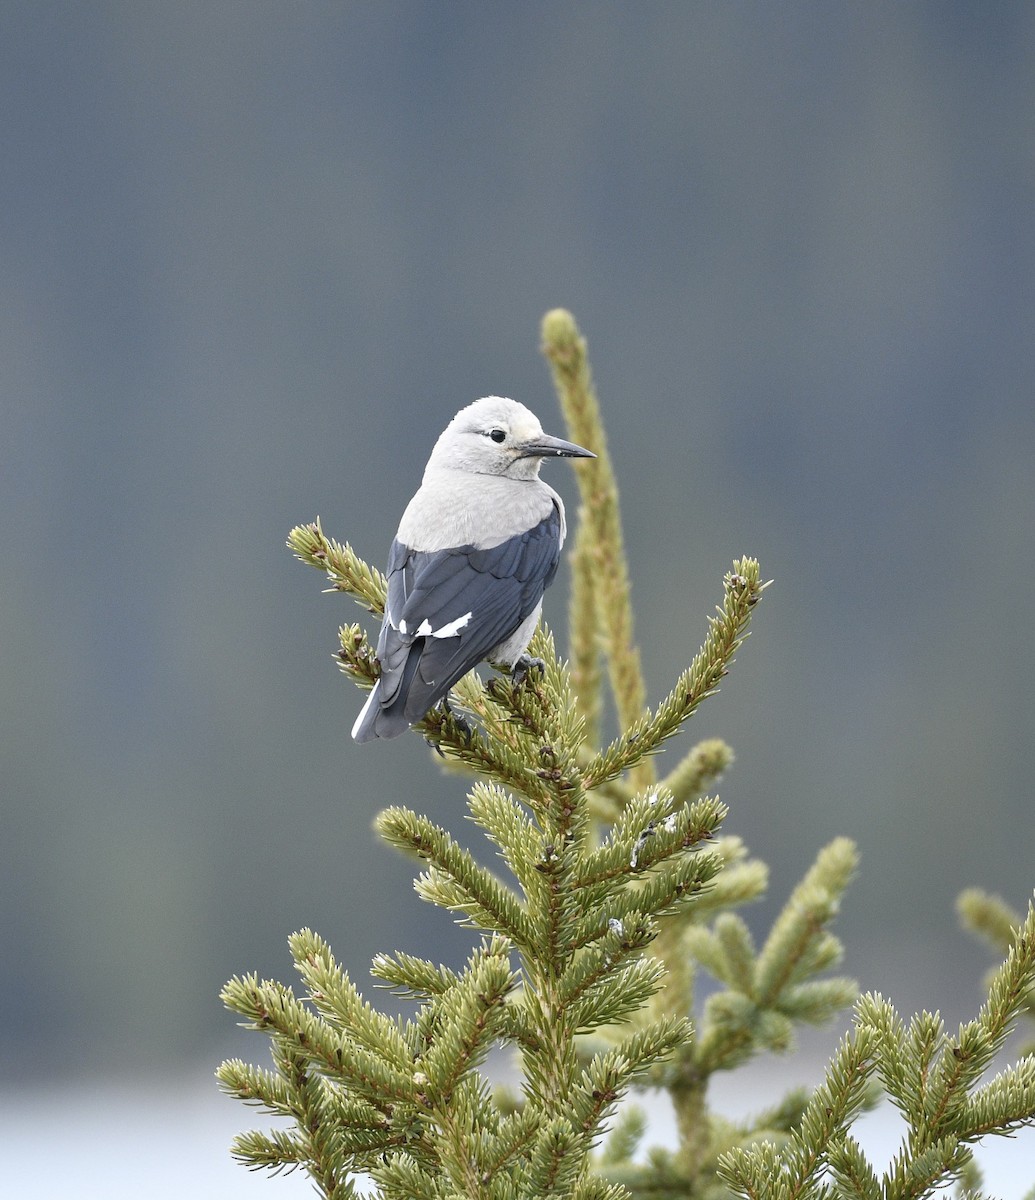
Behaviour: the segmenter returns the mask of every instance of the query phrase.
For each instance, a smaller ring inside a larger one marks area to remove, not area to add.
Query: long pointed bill
[[[596,458],[595,453],[575,444],[543,433],[533,441],[526,444],[521,453],[521,457],[558,457],[581,458]]]

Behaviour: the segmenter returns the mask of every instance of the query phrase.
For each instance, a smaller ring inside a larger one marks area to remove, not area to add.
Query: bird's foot
[[[521,686],[527,678],[530,671],[535,669],[542,673],[546,667],[543,659],[522,654],[515,661],[511,667],[511,678],[515,686]]]
[[[465,739],[469,740],[473,732],[473,728],[464,715],[449,704],[448,697],[444,696],[439,703],[439,705],[444,715],[451,718],[458,730]]]

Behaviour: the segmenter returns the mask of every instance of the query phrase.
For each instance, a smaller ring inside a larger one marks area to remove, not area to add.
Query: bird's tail
[[[377,735],[375,724],[380,711],[379,695],[380,683],[375,683],[351,730],[351,736],[356,742],[361,743],[374,739]]]
[[[419,653],[411,653],[404,668],[401,686],[396,686],[394,693],[386,705],[383,690],[384,676],[375,683],[352,729],[352,737],[358,744],[378,738],[388,739],[400,735],[416,721],[420,719],[437,698],[433,698],[427,705],[417,705],[419,711],[407,712],[413,706],[408,704],[411,683],[419,662]]]
[[[401,735],[411,724],[403,712],[403,705],[397,702],[387,707],[382,707],[380,693],[380,681],[371,691],[353,726],[351,736],[358,744],[379,738],[390,738]]]

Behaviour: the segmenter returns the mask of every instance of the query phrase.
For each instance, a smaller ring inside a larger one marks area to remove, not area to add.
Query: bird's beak
[[[521,453],[521,457],[557,457],[580,458],[596,458],[595,453],[568,441],[543,434],[531,442],[525,444]]]

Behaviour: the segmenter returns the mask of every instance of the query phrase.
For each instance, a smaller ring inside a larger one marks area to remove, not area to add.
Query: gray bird
[[[590,450],[545,434],[535,414],[510,398],[485,397],[458,412],[438,439],[425,470],[422,485],[405,510],[388,558],[386,610],[376,650],[382,672],[352,729],[356,742],[395,737],[426,715],[462,676],[484,660],[519,670],[530,662],[523,656],[539,619],[544,591],[555,577],[566,528],[562,499],[538,475],[546,457],[596,457]]]

